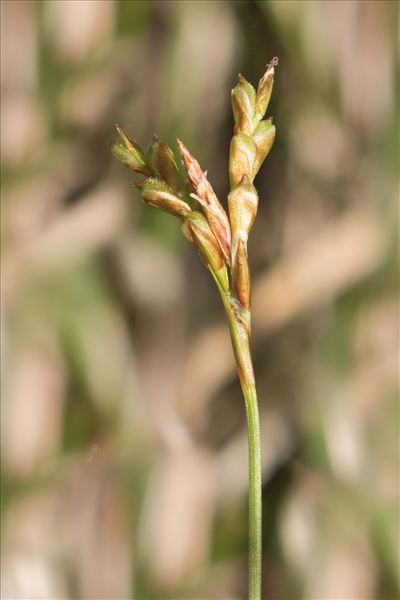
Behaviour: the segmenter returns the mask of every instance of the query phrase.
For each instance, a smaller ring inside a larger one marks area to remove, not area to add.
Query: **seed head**
[[[259,82],[257,90],[240,74],[231,95],[232,106],[235,125],[230,147],[229,172],[231,192],[228,197],[229,218],[199,164],[182,142],[178,141],[179,151],[188,175],[187,180],[182,176],[172,150],[155,135],[146,153],[117,126],[120,139],[111,146],[116,157],[128,167],[148,177],[143,183],[134,183],[140,190],[142,199],[147,203],[179,217],[182,222],[182,230],[187,239],[196,246],[204,262],[212,273],[225,300],[232,302],[237,310],[243,331],[250,333],[250,280],[247,253],[247,241],[257,213],[258,197],[253,181],[274,142],[275,128],[271,118],[263,120],[271,96],[274,78],[274,68],[279,61],[274,57]]]

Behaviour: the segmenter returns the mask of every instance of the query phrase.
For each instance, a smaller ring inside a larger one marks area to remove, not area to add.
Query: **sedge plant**
[[[256,216],[258,204],[258,194],[253,181],[272,146],[275,136],[275,127],[272,122],[272,118],[264,119],[271,96],[277,59],[273,58],[259,82],[257,90],[239,73],[237,84],[231,92],[234,126],[230,149],[229,168],[230,190],[228,197],[228,214],[219,201],[204,171],[182,142],[177,140],[180,155],[185,171],[183,175],[172,150],[155,135],[146,152],[117,126],[119,140],[112,144],[112,152],[122,163],[134,171],[145,176],[143,181],[135,183],[144,202],[174,215],[180,219],[182,231],[186,238],[196,246],[205,265],[209,270],[219,291],[227,316],[235,359],[246,410],[248,439],[249,477],[249,573],[248,594],[249,600],[260,600],[261,596],[262,522],[260,425],[255,381],[250,344],[251,326],[251,286],[247,250],[247,241]]]

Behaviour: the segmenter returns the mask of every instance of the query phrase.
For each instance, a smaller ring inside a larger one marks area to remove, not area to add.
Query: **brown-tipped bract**
[[[159,179],[153,178],[148,178],[144,183],[136,186],[140,189],[142,199],[148,204],[180,217],[186,216],[191,211],[190,206],[175,194],[173,189],[165,182]]]

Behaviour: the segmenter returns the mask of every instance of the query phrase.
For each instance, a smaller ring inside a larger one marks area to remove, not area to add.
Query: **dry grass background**
[[[130,173],[111,158],[108,145],[116,120],[143,145],[155,131],[173,145],[178,135],[204,164],[221,198],[227,193],[227,161],[231,126],[229,94],[239,70],[256,82],[272,55],[281,57],[271,108],[278,130],[277,141],[257,181],[262,202],[250,245],[254,283],[254,349],[263,427],[264,487],[264,581],[266,600],[396,600],[399,596],[398,545],[398,322],[396,249],[398,185],[397,4],[383,1],[267,1],[250,2],[73,0],[6,1],[2,2],[2,390],[2,591],[4,599],[91,600],[244,598],[246,587],[246,446],[244,413],[223,313],[211,281],[191,247],[182,240],[176,220],[139,204]]]

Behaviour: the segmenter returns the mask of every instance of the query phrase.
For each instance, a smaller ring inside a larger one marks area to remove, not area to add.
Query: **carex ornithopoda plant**
[[[229,170],[230,182],[230,192],[228,196],[228,215],[219,201],[204,171],[182,142],[178,140],[178,148],[186,174],[182,175],[172,150],[155,135],[146,153],[117,126],[120,139],[112,144],[112,152],[127,167],[145,176],[144,180],[135,184],[145,202],[180,218],[183,232],[187,239],[195,245],[216,283],[227,315],[237,368],[246,408],[249,455],[249,600],[261,599],[261,458],[259,417],[256,390],[250,346],[250,305],[251,287],[247,251],[247,241],[257,213],[258,194],[253,181],[272,146],[275,136],[275,127],[272,122],[272,118],[264,119],[272,91],[275,67],[278,61],[275,57],[268,65],[265,73],[259,82],[257,90],[240,74],[231,95],[234,120],[234,131],[230,146]]]

